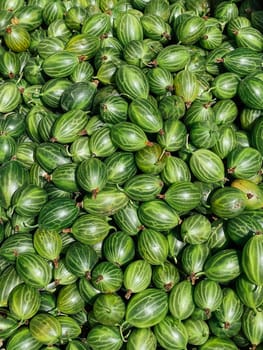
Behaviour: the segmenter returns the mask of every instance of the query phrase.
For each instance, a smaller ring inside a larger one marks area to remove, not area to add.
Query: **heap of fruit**
[[[0,344],[7,350],[86,350],[156,350],[184,350],[189,349],[212,350],[263,349],[263,201],[262,161],[263,151],[263,5],[261,0],[225,1],[213,0],[0,0]]]

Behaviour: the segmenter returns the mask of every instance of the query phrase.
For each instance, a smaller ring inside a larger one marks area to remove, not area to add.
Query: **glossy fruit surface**
[[[262,65],[263,35],[263,14],[261,0],[53,0],[0,0],[0,349],[12,350],[235,350],[240,349],[261,350],[263,341],[262,330],[263,271],[262,262],[263,204],[263,78]]]

